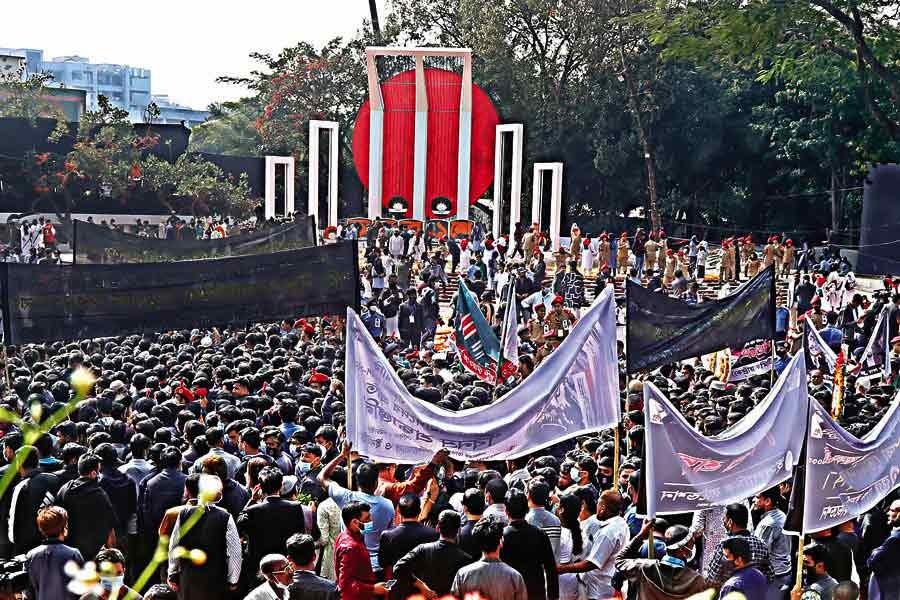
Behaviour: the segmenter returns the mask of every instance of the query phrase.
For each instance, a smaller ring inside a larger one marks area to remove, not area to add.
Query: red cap
[[[189,389],[185,387],[182,381],[174,391],[175,394],[181,396],[190,402],[194,401],[195,397],[194,393]]]
[[[553,299],[551,304],[554,305],[558,305],[556,304],[562,305],[564,302],[563,298],[561,295],[557,294]]]
[[[309,378],[309,384],[324,384],[329,382],[329,377],[326,375],[313,370]]]

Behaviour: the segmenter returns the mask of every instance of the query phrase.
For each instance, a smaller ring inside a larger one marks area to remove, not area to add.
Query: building
[[[186,127],[191,128],[207,120],[211,114],[208,111],[198,110],[179,104],[171,100],[168,95],[153,95],[150,100],[155,103],[159,110],[159,115],[154,122],[160,124],[176,124],[183,123]]]
[[[70,90],[82,90],[86,95],[86,110],[97,110],[99,106],[98,100],[100,95],[107,97],[113,105],[127,111],[132,122],[146,122],[145,112],[151,101],[155,101],[160,108],[160,123],[176,124],[183,121],[188,128],[203,121],[210,115],[205,111],[196,110],[171,102],[166,95],[152,96],[151,70],[119,64],[93,63],[86,57],[76,55],[55,57],[51,60],[44,60],[43,51],[32,49],[0,49],[0,57],[8,55],[10,61],[20,61],[24,57],[26,74],[47,72],[54,76],[54,86]],[[4,67],[0,61],[0,71]]]
[[[24,70],[26,59],[25,53],[19,50],[5,49],[0,48],[0,76],[10,76],[21,70],[21,78],[25,78]]]
[[[76,56],[56,57],[49,61],[43,61],[42,70],[53,75],[56,85],[71,89],[80,89],[86,91],[88,110],[96,110],[99,106],[98,102],[100,94],[107,97],[113,105],[127,111],[132,122],[140,122],[144,120],[144,113],[150,102],[151,88],[151,71],[119,64],[91,63],[86,57]]]

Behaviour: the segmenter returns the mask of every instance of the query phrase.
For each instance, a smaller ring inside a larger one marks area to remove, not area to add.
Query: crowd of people
[[[8,417],[0,425],[3,459],[0,505],[0,551],[4,560],[24,555],[32,599],[125,598],[149,564],[154,567],[141,593],[145,599],[269,599],[362,600],[479,595],[487,600],[680,599],[709,590],[723,598],[735,590],[751,600],[839,600],[897,598],[900,590],[900,501],[895,490],[864,516],[808,537],[801,560],[784,528],[789,482],[740,503],[647,521],[637,517],[644,444],[643,382],[651,381],[677,403],[687,419],[704,435],[718,435],[745,416],[772,389],[769,372],[737,383],[721,380],[698,359],[666,366],[649,373],[626,374],[624,345],[619,346],[623,417],[618,435],[607,429],[510,461],[460,461],[439,449],[426,465],[373,464],[345,442],[344,322],[337,316],[229,328],[178,331],[7,348],[9,381],[3,385],[2,408],[32,424],[42,422],[85,393],[69,416],[33,440]],[[568,334],[588,300],[583,275],[598,269],[597,287],[622,284],[596,260],[587,265],[583,241],[545,259],[543,236],[533,229],[508,245],[476,231],[461,241],[375,227],[367,231],[363,320],[413,396],[454,411],[483,406],[523,380]],[[898,280],[885,280],[884,290],[870,297],[859,292],[828,296],[832,286],[847,284],[837,265],[819,273],[810,263],[808,275],[786,267],[784,275],[799,279],[777,352],[776,371],[800,346],[803,327],[815,326],[829,346],[847,351],[850,360],[841,423],[856,436],[873,429],[896,395],[900,357]],[[497,390],[463,369],[446,334],[454,316],[440,300],[443,289],[459,274],[498,333],[505,300],[514,296],[520,310],[518,373]],[[891,377],[855,378],[852,367],[883,309],[889,317],[893,369]],[[654,256],[627,255],[629,275],[642,284],[677,296],[676,280],[656,282],[660,246]],[[822,403],[831,401],[825,376],[812,372],[809,392]],[[700,242],[696,262],[680,274],[691,285],[704,277]],[[803,582],[798,599],[791,591],[799,571]]]

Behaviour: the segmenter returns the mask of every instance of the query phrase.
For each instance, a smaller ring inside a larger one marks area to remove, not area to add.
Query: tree
[[[196,126],[192,129],[189,148],[190,152],[203,152],[239,156],[255,156],[261,154],[263,143],[255,124],[258,117],[262,115],[262,108],[255,98],[245,98],[235,102],[224,102],[220,104],[214,104],[209,107],[211,115],[205,122]]]

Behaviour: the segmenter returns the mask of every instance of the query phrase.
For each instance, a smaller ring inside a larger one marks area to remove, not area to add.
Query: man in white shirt
[[[557,566],[560,573],[577,573],[582,596],[590,600],[598,600],[612,598],[614,594],[612,579],[615,573],[614,561],[617,554],[626,546],[629,536],[627,524],[620,515],[622,498],[620,494],[610,489],[601,493],[597,506],[597,514],[582,522],[582,534],[584,547],[583,560]]]

